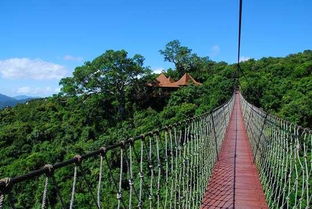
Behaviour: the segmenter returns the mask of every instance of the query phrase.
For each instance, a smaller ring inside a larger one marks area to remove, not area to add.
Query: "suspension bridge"
[[[0,181],[0,208],[82,208],[81,205],[89,205],[83,208],[178,208],[182,209],[203,208],[310,208],[311,204],[312,158],[312,132],[271,115],[248,103],[237,90],[228,102],[208,113],[188,119],[136,137],[124,140],[119,143],[101,148],[93,152],[82,155],[78,155],[67,161],[46,165],[40,169],[31,172],[25,175],[9,178],[5,178]],[[70,185],[70,190],[62,188],[66,185]]]

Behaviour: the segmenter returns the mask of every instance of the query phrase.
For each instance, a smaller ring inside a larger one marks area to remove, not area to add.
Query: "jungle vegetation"
[[[43,166],[47,163],[59,162],[71,158],[77,153],[82,154],[99,148],[104,145],[113,144],[122,139],[138,135],[162,126],[168,125],[183,119],[209,111],[228,100],[232,95],[234,87],[234,76],[237,71],[237,65],[213,61],[207,57],[201,57],[175,39],[169,43],[159,52],[164,56],[164,60],[174,63],[175,69],[167,69],[167,75],[177,79],[187,71],[197,80],[204,84],[200,86],[189,86],[183,87],[169,94],[165,89],[147,87],[146,83],[151,82],[156,76],[149,67],[144,65],[144,57],[140,55],[129,56],[125,50],[108,50],[93,60],[86,62],[81,66],[77,66],[71,77],[64,78],[59,82],[62,88],[60,93],[47,98],[34,100],[24,104],[20,104],[12,108],[6,108],[0,111],[0,178],[20,175]],[[257,60],[251,59],[241,63],[242,71],[238,73],[241,91],[248,101],[269,112],[299,125],[312,128],[312,50],[306,51],[279,58],[268,57]],[[15,208],[31,208],[35,203],[40,205],[42,187],[36,187],[35,183],[29,182],[27,191],[32,193],[34,197],[17,196]],[[61,186],[68,192],[71,186],[70,179]],[[85,197],[77,197],[81,204],[89,208]]]

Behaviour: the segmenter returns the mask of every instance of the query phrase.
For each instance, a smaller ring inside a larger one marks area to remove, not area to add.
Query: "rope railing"
[[[307,209],[311,207],[312,189],[312,131],[290,123],[275,116],[271,115],[256,107],[250,104],[240,94],[244,120],[251,145],[254,159],[259,171],[261,180],[268,204],[270,208],[286,208]]]
[[[77,155],[72,159],[52,165],[48,164],[42,168],[21,176],[0,180],[0,209],[13,208],[116,208],[173,208],[190,209],[199,207],[214,165],[218,156],[233,107],[234,95],[228,102],[212,111],[136,137],[124,140],[119,143],[104,147],[84,155]]]

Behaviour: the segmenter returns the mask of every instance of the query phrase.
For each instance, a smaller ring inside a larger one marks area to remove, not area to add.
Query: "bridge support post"
[[[218,161],[219,159],[218,146],[216,134],[215,126],[213,114],[211,111],[211,115],[213,130],[215,142],[215,146],[217,158]]]
[[[264,128],[268,115],[268,113],[265,114],[267,115],[265,115],[263,123],[261,129],[260,135],[258,139],[258,141],[256,145],[256,149],[253,160],[253,162],[254,164],[256,159],[257,153],[257,152],[259,148],[260,141],[262,137]]]

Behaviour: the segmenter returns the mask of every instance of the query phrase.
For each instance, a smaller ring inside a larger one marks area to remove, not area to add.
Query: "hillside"
[[[12,98],[2,94],[0,94],[0,109],[5,107],[8,106],[12,106],[16,105],[17,101],[16,99]]]
[[[7,107],[13,107],[18,104],[26,103],[26,102],[31,100],[35,98],[33,98],[25,95],[22,95],[14,97],[10,97],[3,94],[0,94],[0,109]]]
[[[19,96],[14,96],[14,99],[19,100],[23,100],[32,99],[32,97],[25,95],[17,95]]]
[[[176,68],[168,70],[167,75],[175,79],[187,72],[191,73],[193,77],[203,83],[202,87],[189,85],[169,94],[163,89],[146,87],[146,83],[153,81],[156,75],[143,65],[144,58],[138,54],[128,58],[127,52],[110,50],[82,66],[77,67],[72,77],[65,78],[59,83],[63,86],[61,94],[42,100],[30,101],[28,105],[20,105],[0,111],[0,146],[2,151],[0,155],[0,178],[19,175],[42,166],[47,163],[62,161],[71,157],[78,153],[81,154],[95,149],[106,144],[112,144],[123,138],[140,134],[165,125],[171,124],[185,118],[208,111],[225,102],[232,95],[234,83],[233,76],[237,66],[221,62],[215,62],[207,58],[202,58],[190,52],[183,60],[184,64],[179,63]],[[284,58],[263,58],[259,60],[249,60],[241,64],[243,72],[240,77],[241,90],[250,102],[286,119],[304,126],[312,127],[312,64],[312,51],[308,50],[301,53],[290,55]],[[34,183],[28,183],[28,190],[39,190],[34,193],[38,196],[42,188],[36,187]],[[88,204],[87,199],[82,197],[77,199],[80,205],[87,208]],[[23,204],[30,206],[34,204],[34,198],[24,199]],[[71,179],[65,179],[64,190],[69,190]],[[117,88],[130,74],[132,79]],[[102,75],[97,69],[103,69]],[[165,47],[163,54],[167,56]],[[85,77],[89,79],[87,83]]]
[[[312,50],[307,50],[301,53],[292,54],[283,58],[282,57],[276,58],[270,57],[257,60],[249,60],[241,64],[244,74],[241,74],[240,82],[243,93],[249,101],[259,107],[260,107],[269,112],[289,121],[302,126],[312,128]]]

